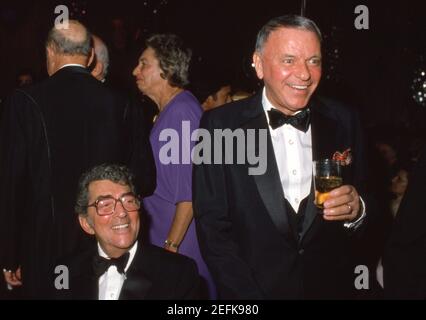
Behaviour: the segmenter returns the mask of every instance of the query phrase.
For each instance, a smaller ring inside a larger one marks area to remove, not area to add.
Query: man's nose
[[[117,201],[116,204],[114,214],[120,217],[124,217],[127,216],[128,213],[124,207],[121,201]]]
[[[305,81],[309,80],[311,76],[310,71],[306,63],[306,62],[303,61],[298,64],[296,68],[296,76],[300,79]]]

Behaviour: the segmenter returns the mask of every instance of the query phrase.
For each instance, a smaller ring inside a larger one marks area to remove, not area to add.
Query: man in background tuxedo
[[[233,103],[207,112],[202,116],[201,127],[213,134],[214,129],[243,129],[245,133],[251,129],[267,131],[267,159],[259,159],[267,162],[266,173],[259,175],[248,175],[249,164],[225,164],[224,157],[220,163],[195,165],[194,182],[195,215],[200,246],[204,257],[215,279],[220,298],[229,299],[271,299],[350,298],[354,289],[355,269],[350,248],[352,240],[358,231],[366,211],[358,193],[365,179],[363,156],[363,145],[358,118],[354,111],[340,104],[313,96],[321,77],[321,34],[314,22],[304,17],[290,15],[272,19],[259,31],[253,62],[258,77],[264,81],[264,88],[262,92],[251,98]],[[332,191],[322,210],[315,207],[312,177],[312,162],[324,158],[332,158],[334,154],[345,150],[353,155],[346,158],[345,185]],[[254,144],[255,154],[259,155],[260,146],[258,138]],[[246,144],[246,150],[252,146]]]
[[[131,153],[123,120],[126,103],[111,92],[91,75],[86,68],[90,61],[92,53],[91,36],[88,30],[77,21],[70,20],[68,28],[54,27],[49,33],[46,43],[47,67],[49,78],[33,87],[16,90],[5,108],[1,123],[0,166],[0,199],[2,206],[0,217],[4,229],[0,234],[0,264],[8,284],[14,287],[21,286],[22,298],[46,298],[53,283],[55,261],[59,257],[69,254],[80,246],[86,246],[87,238],[75,222],[73,211],[73,199],[80,173],[96,164],[108,162],[123,163],[127,162]]]
[[[424,198],[426,194],[426,147],[410,174],[408,187],[397,213],[391,233],[386,246],[383,261],[385,298],[392,299],[426,299],[426,216]]]
[[[134,97],[129,98],[127,93],[120,92],[111,87],[107,81],[110,61],[108,48],[104,41],[96,35],[92,35],[94,54],[93,59],[88,67],[93,77],[101,82],[109,88],[116,97],[117,100],[126,100],[126,106],[124,112],[124,120],[126,131],[125,143],[128,144],[128,148],[131,152],[127,164],[135,175],[136,183],[139,189],[138,192],[144,196],[149,196],[155,191],[156,173],[149,136],[152,125],[152,119],[149,113],[150,108]]]
[[[96,237],[98,245],[89,249],[66,263],[70,273],[69,290],[57,290],[57,297],[77,299],[121,300],[136,299],[194,299],[198,297],[199,278],[195,262],[191,259],[182,255],[171,253],[161,248],[145,244],[138,240],[140,224],[139,212],[140,208],[140,200],[136,195],[132,177],[126,167],[122,166],[105,164],[93,168],[81,176],[75,209],[79,216],[79,222],[85,232]]]

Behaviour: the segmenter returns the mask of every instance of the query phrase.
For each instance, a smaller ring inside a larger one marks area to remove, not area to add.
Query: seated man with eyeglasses
[[[80,180],[75,210],[78,214],[80,225],[85,232],[96,237],[97,243],[97,248],[93,248],[73,259],[71,263],[65,265],[69,270],[69,289],[56,288],[58,298],[111,300],[146,299],[194,299],[198,297],[199,276],[195,262],[188,257],[167,251],[161,248],[142,243],[138,238],[140,223],[139,211],[141,207],[140,199],[136,196],[131,174],[126,167],[115,165],[101,165],[95,167],[83,174]]]

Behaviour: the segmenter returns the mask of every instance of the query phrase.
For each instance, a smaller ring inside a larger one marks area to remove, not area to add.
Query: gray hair
[[[192,53],[191,49],[184,47],[182,39],[173,34],[156,34],[147,39],[146,46],[153,49],[158,60],[161,69],[164,73],[164,76],[168,81],[171,86],[178,87],[185,87],[189,82],[188,77],[189,69]]]
[[[93,167],[82,175],[79,181],[78,188],[77,198],[76,203],[74,209],[76,213],[83,216],[87,216],[87,210],[89,195],[89,186],[91,182],[102,180],[109,180],[115,183],[120,184],[124,186],[129,186],[131,192],[135,193],[135,187],[133,181],[133,176],[127,167],[114,164],[104,164]]]
[[[108,49],[105,43],[98,37],[96,37],[96,41],[94,37],[94,39],[93,43],[96,56],[96,59],[103,64],[103,67],[102,78],[106,78],[107,74],[108,74],[109,60],[109,56]]]
[[[49,31],[46,42],[46,47],[51,46],[54,48],[57,53],[67,55],[77,55],[90,56],[92,47],[92,38],[90,32],[79,22],[74,20],[70,20],[70,22],[81,26],[84,31],[84,35],[82,41],[76,41],[70,38],[63,30],[59,29],[55,26]]]
[[[297,15],[285,15],[278,17],[274,18],[267,22],[260,30],[257,35],[255,50],[258,52],[261,52],[265,43],[269,37],[270,33],[280,28],[292,28],[306,30],[314,33],[317,37],[320,42],[322,41],[322,36],[320,31],[316,24],[311,20],[305,17]]]

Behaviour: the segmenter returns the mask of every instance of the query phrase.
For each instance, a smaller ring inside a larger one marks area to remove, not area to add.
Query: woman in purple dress
[[[200,274],[205,280],[206,288],[204,298],[216,299],[216,291],[210,274],[200,252],[193,220],[192,197],[192,172],[191,151],[194,144],[191,140],[191,134],[199,125],[202,109],[197,100],[189,91],[185,91],[183,87],[188,84],[188,69],[192,51],[183,47],[182,42],[176,35],[168,35],[155,35],[146,40],[146,47],[139,59],[139,63],[133,72],[139,90],[154,101],[160,111],[150,135],[150,139],[157,170],[157,186],[153,195],[144,199],[144,205],[149,217],[149,235],[151,243],[158,246],[162,246],[167,250],[181,253],[190,257],[196,261]]]

